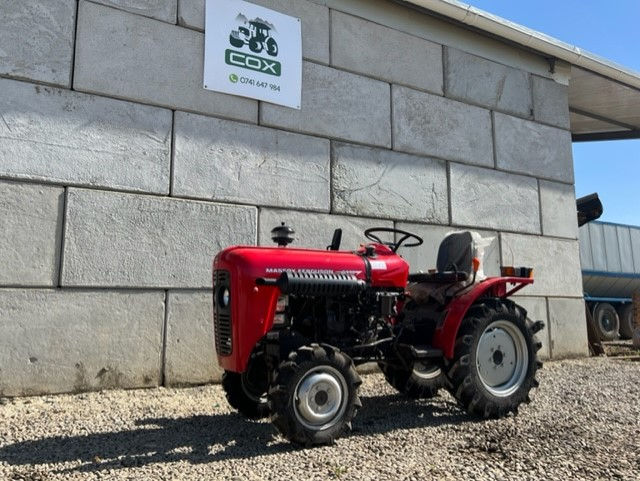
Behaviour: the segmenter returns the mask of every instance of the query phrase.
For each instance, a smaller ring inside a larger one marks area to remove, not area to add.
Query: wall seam
[[[175,161],[176,133],[176,111],[172,109],[171,135],[171,142],[169,160],[170,163],[169,168],[169,184],[168,197],[174,197],[174,187]]]
[[[160,357],[160,373],[159,386],[166,386],[166,355],[167,339],[168,317],[168,308],[169,298],[168,300],[169,289],[164,289],[164,310],[163,314],[162,337],[162,341]]]
[[[552,328],[551,327],[552,322],[550,304],[550,298],[545,296],[545,303],[547,314],[548,323],[546,331],[549,351],[549,359],[553,359],[553,342],[551,332]]]
[[[492,143],[493,165],[493,169],[498,170],[497,153],[496,132],[495,111],[492,110],[490,113],[492,135],[491,136]]]
[[[538,177],[537,181],[538,199],[538,211],[539,217],[540,231],[541,235],[545,235],[544,227],[543,223],[543,219],[542,194],[542,190],[541,181]]]
[[[452,211],[453,209],[452,193],[451,170],[451,161],[446,161],[446,167],[445,165],[446,175],[447,188],[448,204],[448,225],[453,225]]]
[[[74,32],[72,46],[72,53],[69,90],[74,90],[75,65],[76,61],[76,54],[78,46],[78,38],[79,34],[78,30],[80,2],[76,1],[75,4]]]
[[[59,253],[57,271],[57,287],[62,287],[63,272],[64,258],[64,254],[66,231],[68,201],[68,197],[69,193],[67,187],[64,187],[62,203],[60,234]]]

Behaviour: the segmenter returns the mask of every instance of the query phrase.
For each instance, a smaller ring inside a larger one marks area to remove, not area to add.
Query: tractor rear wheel
[[[598,333],[602,341],[610,341],[618,339],[619,335],[620,320],[617,312],[611,304],[607,303],[600,303],[595,306],[593,315]]]
[[[419,362],[415,362],[411,371],[404,368],[381,363],[379,366],[384,375],[387,382],[399,392],[413,399],[428,399],[436,396],[440,388],[446,387],[447,381],[445,376],[440,366],[431,364],[424,364]]]
[[[358,391],[361,381],[350,358],[336,348],[326,345],[311,344],[300,348],[290,354],[288,358],[280,363],[275,379],[268,394],[273,413],[272,422],[281,434],[292,442],[306,446],[332,443],[351,428],[351,422],[361,405],[358,395]]]
[[[527,322],[525,310],[508,299],[485,299],[470,308],[460,327],[455,346],[454,356],[449,364],[447,372],[451,393],[468,413],[484,418],[495,418],[504,416],[511,412],[516,412],[521,402],[528,402],[530,389],[539,385],[535,377],[537,369],[543,365],[537,359],[537,352],[543,345],[534,339],[535,330],[542,328],[542,323],[531,324]]]
[[[266,417],[270,415],[270,411],[267,398],[268,378],[266,365],[261,354],[254,354],[251,358],[246,370],[242,373],[237,373],[229,371],[225,371],[222,377],[222,385],[228,401],[231,406],[250,419],[258,419]]]

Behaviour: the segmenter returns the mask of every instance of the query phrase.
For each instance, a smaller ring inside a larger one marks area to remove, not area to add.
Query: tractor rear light
[[[533,268],[529,267],[501,266],[501,276],[506,277],[514,277],[529,278],[533,278]]]
[[[472,260],[473,270],[474,273],[477,273],[480,267],[480,259],[476,257],[475,256]]]

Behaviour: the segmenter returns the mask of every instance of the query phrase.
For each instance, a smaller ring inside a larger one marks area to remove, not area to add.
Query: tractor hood
[[[236,246],[225,249],[218,254],[214,260],[214,269],[224,266],[245,278],[276,278],[284,271],[290,272],[324,274],[349,274],[378,287],[390,287],[405,286],[408,276],[409,266],[407,262],[384,245],[373,243],[361,247],[356,251],[338,251],[281,247]]]

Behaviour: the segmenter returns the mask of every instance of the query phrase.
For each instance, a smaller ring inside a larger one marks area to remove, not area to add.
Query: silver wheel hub
[[[307,428],[317,430],[327,429],[337,423],[346,410],[346,399],[347,387],[345,379],[339,371],[331,366],[317,366],[306,373],[300,380],[295,388],[294,411],[299,421]]]
[[[492,394],[498,397],[506,397],[514,393],[523,383],[526,378],[529,361],[528,347],[524,335],[512,321],[500,320],[491,323],[485,330],[481,336],[476,349],[476,365],[480,380],[486,389]]]
[[[442,373],[441,368],[437,366],[426,364],[419,362],[415,362],[413,366],[413,373],[416,377],[427,380],[437,379]]]

